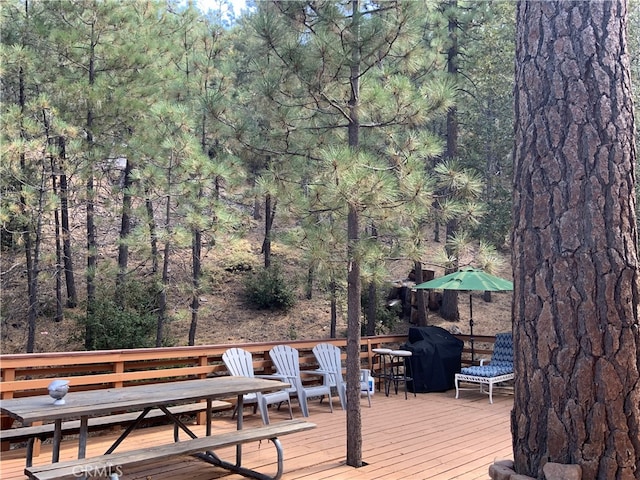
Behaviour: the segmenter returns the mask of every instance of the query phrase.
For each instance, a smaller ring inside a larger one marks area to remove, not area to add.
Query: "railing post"
[[[196,422],[199,426],[207,422],[207,416],[208,412],[204,411],[205,412],[196,412]],[[198,358],[198,366],[207,366],[209,359],[208,355],[200,355]],[[198,375],[198,378],[204,379],[208,376],[204,373]],[[207,425],[207,428],[210,428],[210,425]]]
[[[8,369],[2,369],[2,381],[15,381],[15,369],[10,368]],[[0,418],[0,429],[7,429],[11,428],[14,420],[10,417],[3,414]],[[2,391],[0,394],[0,398],[4,399],[8,399],[13,398],[13,391]],[[0,451],[8,451],[10,448],[10,442],[6,441],[0,443]]]
[[[118,361],[113,363],[113,372],[117,374],[123,374],[124,372],[124,361]],[[114,381],[113,383],[113,387],[116,388],[121,388],[124,386],[124,382],[122,380],[118,381]]]

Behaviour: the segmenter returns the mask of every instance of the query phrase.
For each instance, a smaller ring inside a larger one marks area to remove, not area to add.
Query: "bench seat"
[[[0,430],[0,440],[14,442],[27,440],[31,438],[37,438],[41,440],[54,436],[54,423],[47,423],[47,424],[21,427]],[[88,426],[89,430],[93,430],[104,429],[112,426],[125,425],[132,423],[139,417],[140,411],[96,417],[90,417],[88,420]],[[169,410],[174,414],[191,414],[200,412],[206,410],[206,402],[200,402],[169,407]],[[80,428],[80,420],[68,421],[62,423],[62,433],[67,435],[79,432]],[[212,401],[212,411],[218,411],[232,408],[232,404],[225,401]],[[154,409],[147,414],[144,421],[155,419],[166,416],[160,409]]]
[[[103,476],[113,475],[116,479],[127,466],[148,464],[158,460],[185,455],[200,454],[209,450],[247,443],[253,441],[272,440],[278,452],[278,473],[274,478],[279,478],[282,472],[282,450],[277,438],[284,435],[315,428],[315,424],[302,420],[295,419],[258,427],[222,433],[206,437],[202,437],[180,441],[175,443],[153,446],[137,450],[118,452],[101,456],[30,467],[25,469],[25,475],[31,480],[76,480],[84,475],[90,478],[98,473]],[[200,455],[206,460],[229,469],[243,470],[242,468],[206,455]]]

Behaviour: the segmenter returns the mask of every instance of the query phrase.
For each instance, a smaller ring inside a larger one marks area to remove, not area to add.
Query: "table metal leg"
[[[34,445],[36,440],[33,436],[27,440],[26,457],[26,466],[27,468],[32,466],[33,457]],[[24,426],[28,426],[31,424],[27,424]]]
[[[237,420],[237,430],[242,430],[243,426],[243,394],[239,394],[237,400],[238,411]],[[238,444],[236,447],[236,466],[239,467],[241,466],[242,458],[242,445]]]
[[[80,421],[79,441],[78,450],[78,459],[83,459],[86,455],[86,447],[88,436],[88,416],[84,415],[86,416],[81,416]],[[56,425],[56,429],[58,428]]]
[[[206,434],[207,436],[211,436],[212,421],[212,399],[208,398],[206,402],[207,403],[206,418]]]
[[[273,477],[239,465],[235,465],[220,459],[216,456],[211,454],[211,452],[196,454],[196,456],[207,462],[245,477],[261,480],[279,480],[282,476],[284,470],[283,449],[280,441],[278,438],[269,439],[275,446],[277,453],[277,472]]]
[[[59,461],[60,446],[62,437],[62,419],[56,419],[54,422],[54,435],[53,440],[52,459],[52,463],[60,462]]]

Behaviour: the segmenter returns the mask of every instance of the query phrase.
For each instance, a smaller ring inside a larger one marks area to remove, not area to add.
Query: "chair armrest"
[[[255,378],[272,379],[279,380],[284,382],[287,381],[287,377],[283,375],[275,374],[263,374],[259,375],[254,375]]]

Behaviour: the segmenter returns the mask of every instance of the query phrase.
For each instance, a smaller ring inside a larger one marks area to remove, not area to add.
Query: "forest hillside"
[[[203,263],[210,279],[209,288],[201,296],[200,316],[196,338],[197,345],[330,338],[330,307],[328,297],[319,290],[308,300],[301,287],[306,267],[297,258],[295,250],[282,244],[275,243],[273,255],[296,287],[295,304],[289,311],[259,310],[252,307],[243,296],[245,277],[260,267],[262,261],[260,227],[256,224],[244,239],[222,238],[207,254]],[[76,319],[82,315],[81,307],[77,311],[67,310],[62,322],[55,322],[51,305],[55,301],[53,279],[44,277],[42,292],[51,292],[41,298],[41,313],[37,320],[35,352],[84,350],[81,326]],[[2,284],[2,299],[1,350],[3,354],[24,352],[27,332],[26,305],[27,300],[25,276],[18,276],[14,282]],[[491,335],[511,328],[511,293],[493,293],[491,303],[484,302],[482,292],[473,292],[474,334]],[[169,325],[170,345],[186,345],[190,326],[189,295],[172,294],[170,309],[173,318]],[[469,333],[469,294],[462,292],[459,296],[460,321],[452,322],[443,320],[437,311],[428,311],[428,324],[441,326],[453,332]],[[400,285],[414,285],[408,279],[411,268],[411,262],[398,260],[389,263],[388,290],[392,291]],[[393,325],[381,328],[378,333],[391,333],[404,334],[413,325],[409,319],[398,316]],[[15,254],[2,252],[2,272],[9,272],[22,262]],[[346,336],[346,307],[338,307],[337,337]],[[505,253],[502,266],[495,274],[510,279],[511,275],[509,258]],[[443,269],[425,263],[424,269],[434,268],[437,277],[443,274]],[[442,246],[436,242],[428,242],[434,255]],[[241,260],[247,271],[230,268]]]

